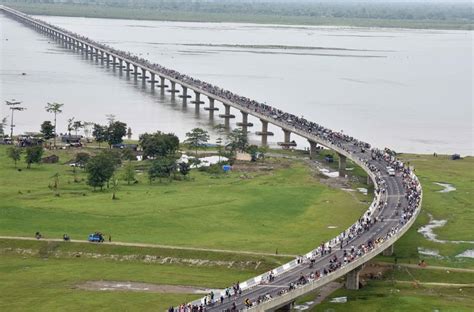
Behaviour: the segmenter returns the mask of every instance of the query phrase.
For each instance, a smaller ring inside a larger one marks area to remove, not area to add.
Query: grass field
[[[358,196],[323,185],[314,178],[302,162],[279,159],[267,164],[276,168],[270,171],[251,172],[244,177],[239,173],[215,176],[196,171],[192,171],[190,180],[148,184],[145,173],[139,174],[140,183],[131,186],[121,182],[117,200],[111,200],[111,191],[95,192],[84,183],[85,174],[81,172],[76,177],[83,182],[75,183],[71,168],[63,163],[74,157],[64,150],[59,152],[60,164],[44,164],[28,170],[21,163],[22,171],[15,170],[12,162],[6,159],[5,147],[0,147],[0,195],[3,199],[0,204],[0,235],[19,236],[32,236],[37,231],[50,238],[60,238],[65,232],[75,239],[85,239],[90,232],[99,231],[112,235],[114,241],[166,244],[170,245],[272,252],[296,254],[312,249],[322,241],[333,236],[351,224],[366,210],[368,203],[359,201]],[[60,197],[56,197],[48,187],[55,172],[60,174]]]
[[[474,249],[474,210],[474,157],[469,157],[454,161],[447,156],[417,155],[403,154],[399,156],[415,167],[416,173],[422,184],[424,192],[422,211],[411,229],[396,243],[395,250],[398,261],[416,263],[423,258],[433,264],[448,266],[458,266],[474,268],[474,259],[460,258],[455,256],[469,249]],[[419,228],[429,223],[429,213],[436,220],[448,220],[445,226],[434,229],[434,233],[438,235],[437,239],[449,241],[445,243],[434,242],[428,240],[421,234],[417,232]],[[428,257],[418,254],[418,247],[439,251],[440,257]],[[448,183],[453,185],[457,190],[445,193],[438,192],[444,188],[434,182]],[[456,243],[456,241],[471,241],[471,243]]]

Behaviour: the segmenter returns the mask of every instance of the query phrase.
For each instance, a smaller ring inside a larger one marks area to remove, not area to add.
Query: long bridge
[[[388,149],[380,150],[345,134],[333,131],[318,124],[249,99],[130,54],[113,48],[32,17],[5,6],[0,6],[1,11],[22,23],[56,40],[71,50],[80,51],[92,59],[98,60],[138,80],[142,80],[143,85],[150,84],[150,89],[159,88],[164,94],[166,87],[173,98],[178,93],[184,104],[188,104],[189,91],[194,92],[194,99],[190,101],[199,111],[200,105],[205,104],[201,97],[208,97],[208,106],[204,108],[212,118],[218,109],[215,104],[221,102],[225,111],[218,116],[224,119],[225,126],[230,127],[230,119],[235,118],[231,113],[231,107],[241,112],[242,120],[238,124],[246,134],[252,124],[247,120],[250,114],[261,121],[261,130],[255,133],[261,136],[261,145],[268,145],[268,137],[274,134],[268,131],[268,123],[282,129],[285,140],[278,144],[291,147],[291,134],[297,135],[308,140],[310,147],[310,159],[318,152],[318,144],[336,152],[339,157],[339,174],[344,177],[347,157],[367,172],[369,182],[374,184],[375,195],[373,201],[365,213],[354,224],[337,236],[294,260],[270,271],[228,288],[219,293],[207,296],[176,308],[178,312],[204,311],[235,311],[240,310],[263,311],[273,311],[279,309],[290,309],[297,298],[343,276],[346,276],[346,288],[351,289],[359,289],[359,274],[365,263],[381,253],[388,255],[393,254],[393,244],[411,227],[420,211],[422,200],[422,189],[417,177],[409,167],[397,160],[393,152]],[[397,171],[394,177],[387,173],[388,165]]]

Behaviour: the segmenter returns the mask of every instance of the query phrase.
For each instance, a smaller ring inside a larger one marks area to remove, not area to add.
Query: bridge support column
[[[262,128],[261,131],[258,131],[254,134],[262,136],[261,137],[261,145],[264,146],[268,146],[268,140],[267,142],[268,136],[273,136],[273,133],[268,131],[268,121],[261,119],[260,120],[262,124]]]
[[[142,82],[145,86],[146,82],[146,77],[147,79],[146,73],[146,69],[142,68],[141,67],[142,75]]]
[[[224,114],[220,114],[219,116],[220,118],[224,118],[224,124],[225,128],[229,128],[230,126],[230,120],[231,118],[235,118],[235,116],[230,113],[230,105],[224,103],[224,110],[225,108]]]
[[[359,288],[359,274],[362,269],[363,269],[364,265],[362,265],[347,273],[346,278],[346,289],[351,290],[358,290]]]
[[[195,105],[197,112],[199,109],[201,104],[204,104],[204,101],[201,101],[200,96],[201,95],[200,92],[194,91],[195,95],[195,100],[190,102],[196,105],[196,107]]]
[[[124,62],[126,63],[125,67],[126,65],[126,75],[129,76],[130,74],[131,69],[130,64],[129,62]]]
[[[309,144],[310,144],[309,155],[311,160],[315,159],[318,152],[318,148],[317,143],[310,140],[308,140]]]
[[[133,65],[134,71],[133,69],[134,80],[137,80],[138,73],[138,69],[137,65]]]
[[[121,74],[123,70],[123,59],[119,59],[119,70]]]
[[[285,144],[289,144],[291,139],[291,131],[284,129],[282,129],[284,133],[284,142]]]
[[[179,93],[179,90],[176,89],[176,82],[174,81],[170,81],[171,89],[167,91],[171,93],[171,97],[174,98],[176,93]]]
[[[113,64],[113,69],[115,69],[116,65],[116,57],[114,56],[112,56],[112,62],[113,60],[112,66]]]
[[[206,107],[203,109],[209,111],[209,118],[212,119],[214,118],[214,111],[216,111],[219,109],[215,107],[215,99],[211,97],[208,97],[209,101],[209,107]]]
[[[165,77],[161,76],[160,77],[160,83],[159,87],[161,88],[162,92],[164,92],[164,90],[167,86],[168,87],[165,83]]]
[[[155,81],[156,83],[155,78],[155,73],[151,72],[150,71],[151,79],[150,81],[149,81],[151,85],[151,89],[154,89],[155,87]]]
[[[182,98],[183,105],[185,105],[187,103],[187,99],[190,97],[192,97],[187,94],[187,92],[188,88],[182,85],[181,88],[182,86],[182,95],[178,96]]]
[[[341,177],[345,177],[346,171],[346,160],[347,162],[346,156],[342,155],[343,154],[338,154],[339,158],[339,176]]]
[[[291,312],[293,309],[295,305],[295,302],[293,301],[281,307],[274,310],[274,312]]]
[[[242,131],[245,133],[249,132],[248,131],[248,127],[252,127],[253,125],[253,124],[248,122],[248,113],[243,111],[241,111],[242,117],[242,122],[237,123],[237,125],[242,127]]]
[[[101,58],[101,64],[105,63],[104,62],[104,52],[102,51],[100,52]],[[83,49],[84,51],[84,48]]]
[[[382,252],[383,256],[392,256],[394,252],[394,246],[393,244],[391,245],[386,249]]]

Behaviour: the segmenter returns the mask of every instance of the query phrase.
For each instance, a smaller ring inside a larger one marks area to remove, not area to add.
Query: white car
[[[391,168],[387,170],[388,175],[391,176],[395,176],[395,169]]]

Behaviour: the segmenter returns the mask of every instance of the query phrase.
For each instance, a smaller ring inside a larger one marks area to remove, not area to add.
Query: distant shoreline
[[[458,20],[413,20],[365,18],[345,18],[323,17],[297,16],[284,16],[261,14],[236,14],[225,12],[210,13],[206,12],[176,11],[167,11],[142,8],[109,7],[101,6],[68,4],[24,3],[6,1],[0,3],[31,15],[37,15],[117,19],[162,21],[185,22],[238,23],[250,23],[266,25],[319,26],[362,27],[387,28],[425,29],[440,30],[474,30],[474,23],[471,21],[467,22]]]

